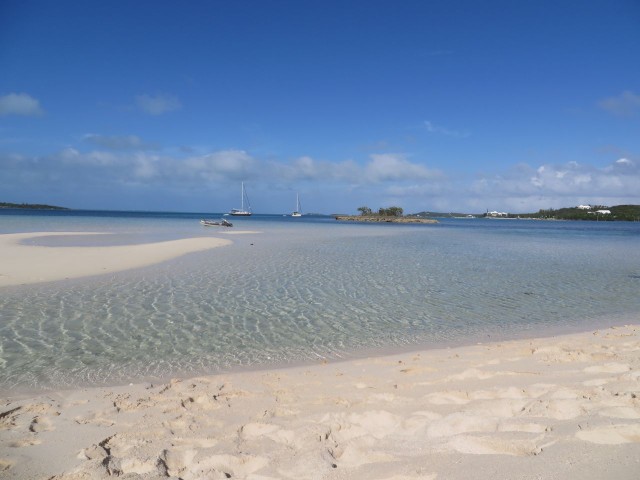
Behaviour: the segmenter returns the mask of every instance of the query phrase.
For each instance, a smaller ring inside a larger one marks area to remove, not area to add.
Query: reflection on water
[[[263,234],[231,237],[235,245],[190,255],[148,268],[102,277],[0,289],[0,389],[5,390],[120,383],[252,366],[338,358],[372,348],[392,349],[415,345],[437,346],[513,336],[528,332],[538,336],[555,327],[580,328],[586,321],[638,313],[640,305],[640,254],[637,247],[639,229],[629,225],[608,230],[575,223],[551,226],[546,222],[470,223],[464,220],[432,226],[401,226],[339,225],[330,221],[298,223],[264,219],[242,224]],[[134,237],[157,238],[206,234],[192,220],[171,219],[159,224],[156,219],[138,221],[134,226],[112,221],[102,226],[73,219],[72,225],[57,224],[57,230],[113,231]]]

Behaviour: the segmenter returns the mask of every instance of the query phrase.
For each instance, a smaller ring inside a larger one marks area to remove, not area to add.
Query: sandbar
[[[44,478],[59,480],[106,479],[115,476],[130,479],[310,479],[432,480],[449,479],[637,479],[640,468],[640,321],[635,324],[560,336],[430,350],[292,368],[222,374],[150,384],[78,389],[0,401],[0,476],[7,479]]]
[[[0,234],[0,286],[31,284],[110,273],[148,266],[187,254],[232,244],[230,240],[213,237],[198,237],[143,244],[110,246],[55,247],[20,244],[27,239],[49,236],[99,235],[91,232],[37,232],[35,233]]]

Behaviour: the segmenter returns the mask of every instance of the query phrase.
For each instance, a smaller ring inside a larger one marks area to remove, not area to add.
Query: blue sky
[[[295,209],[295,193],[299,192],[304,212],[355,213],[358,207],[402,207],[405,211],[524,212],[582,204],[640,204],[640,4],[637,0],[581,1],[313,1],[56,1],[4,0],[0,5],[0,201],[56,204],[73,208],[218,212],[238,206],[240,182],[244,180],[255,213],[284,213]]]

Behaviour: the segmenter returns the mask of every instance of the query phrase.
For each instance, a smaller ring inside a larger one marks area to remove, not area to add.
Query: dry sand
[[[26,239],[49,236],[99,235],[95,233],[81,232],[42,232],[38,233],[0,234],[0,287],[5,286],[37,283],[109,273],[142,267],[168,260],[189,253],[231,244],[230,240],[211,237],[200,237],[144,244],[117,246],[87,247],[53,247],[26,245],[20,244]]]
[[[171,381],[165,384],[85,389],[46,394],[26,399],[0,401],[0,477],[8,479],[100,479],[115,476],[131,479],[369,479],[380,480],[447,479],[638,479],[640,474],[640,342],[638,325],[571,335],[420,352],[287,369],[237,373]]]

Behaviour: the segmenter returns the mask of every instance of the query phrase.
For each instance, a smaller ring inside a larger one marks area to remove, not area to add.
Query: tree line
[[[535,213],[517,215],[518,217],[523,218],[553,219],[562,220],[578,220],[601,221],[640,221],[640,205],[621,205],[608,207],[601,205],[593,205],[590,210],[578,209],[577,207],[554,209],[542,209]],[[596,212],[599,210],[608,210],[611,214],[600,214]]]
[[[381,216],[386,216],[399,217],[403,216],[403,208],[399,207],[379,208],[378,212],[373,212],[373,210],[367,206],[363,206],[356,209],[359,211],[361,216],[372,216],[376,215]]]

